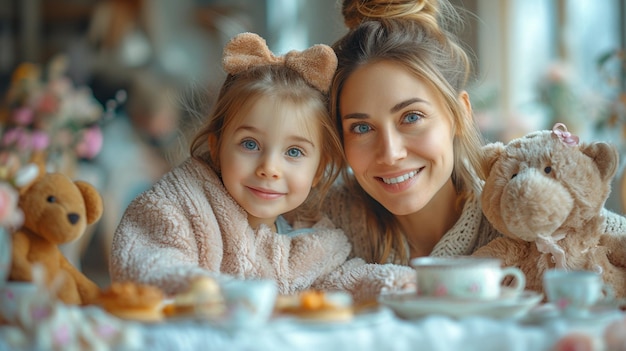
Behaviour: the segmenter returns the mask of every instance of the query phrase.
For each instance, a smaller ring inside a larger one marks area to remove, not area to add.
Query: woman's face
[[[450,178],[453,168],[453,138],[452,117],[444,106],[442,98],[430,86],[403,67],[388,61],[382,61],[358,67],[346,81],[340,95],[340,113],[342,121],[345,153],[349,164],[357,180],[365,191],[395,215],[408,215],[424,208]]]

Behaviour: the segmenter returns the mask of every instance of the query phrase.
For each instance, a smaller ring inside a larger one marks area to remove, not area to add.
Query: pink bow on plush
[[[563,123],[556,123],[553,128],[552,130],[554,134],[555,135],[564,143],[569,146],[577,146],[579,142],[579,140],[578,136],[571,134]]]
[[[337,64],[337,59],[331,47],[321,44],[315,45],[301,52],[293,50],[282,56],[275,56],[269,49],[264,39],[253,33],[241,33],[231,40],[224,49],[223,66],[226,72],[232,74],[236,74],[256,66],[269,65],[284,65],[298,72],[310,85],[323,92],[327,92],[331,83]]]
[[[558,241],[564,238],[566,234],[560,233],[556,233],[552,235],[547,235],[539,234],[536,240],[536,244],[538,251],[552,255],[552,259],[555,264],[555,268],[567,268],[565,253],[564,249],[558,244]]]

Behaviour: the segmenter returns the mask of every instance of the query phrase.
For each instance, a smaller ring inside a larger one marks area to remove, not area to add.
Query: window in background
[[[330,45],[343,34],[345,30],[340,10],[340,1],[334,0],[318,0],[314,1],[302,0],[267,0],[267,11],[268,45],[273,52],[283,54],[291,50],[303,50],[315,44],[325,44]]]
[[[607,109],[616,95],[616,86],[608,87],[598,65],[599,59],[606,53],[620,49],[623,38],[623,1],[617,0],[596,1],[592,0],[517,0],[496,2],[488,0],[478,0],[478,43],[479,83],[473,92],[477,116],[482,128],[490,140],[496,139],[506,141],[532,130],[548,128],[556,121],[566,122],[571,129],[581,133],[592,130],[591,135],[580,135],[584,138],[597,136],[597,129],[592,128],[599,118],[606,118]],[[615,58],[613,65],[620,65]]]
[[[622,34],[620,28],[621,21],[619,7],[620,0],[595,1],[591,0],[560,0],[563,22],[560,28],[561,51],[558,59],[566,66],[564,81],[571,92],[571,98],[569,112],[573,123],[579,124],[581,133],[588,131],[583,137],[608,139],[621,143],[620,136],[607,134],[607,120],[612,113],[613,103],[620,89],[619,78],[615,66],[619,60],[609,59],[602,61],[620,49]]]

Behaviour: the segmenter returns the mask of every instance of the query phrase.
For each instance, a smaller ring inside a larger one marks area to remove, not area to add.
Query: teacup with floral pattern
[[[524,273],[517,267],[502,267],[500,259],[490,258],[483,258],[467,256],[455,256],[451,257],[419,257],[412,260],[410,265],[416,270],[417,278],[417,295],[440,298],[452,298],[485,300],[501,298],[503,293],[503,281],[509,277],[514,278],[514,284],[506,291],[512,296],[516,296],[524,290],[526,281]]]
[[[543,276],[544,289],[549,302],[555,305],[564,315],[574,317],[587,315],[595,304],[605,299],[610,301],[614,296],[614,292],[612,286],[604,282],[601,275],[595,272],[582,270],[550,269],[545,272]]]

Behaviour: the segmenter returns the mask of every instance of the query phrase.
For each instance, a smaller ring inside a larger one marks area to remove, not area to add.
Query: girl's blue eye
[[[296,148],[291,148],[287,150],[287,155],[290,157],[295,158],[303,156],[303,152],[300,149]]]
[[[258,150],[258,144],[253,140],[244,140],[241,144],[245,149],[250,150]]]
[[[372,129],[371,128],[369,125],[365,124],[357,124],[353,126],[352,127],[351,131],[357,134],[363,134],[368,132]]]
[[[413,112],[410,113],[406,114],[404,118],[404,122],[409,123],[414,123],[418,121],[423,117],[420,114]]]

